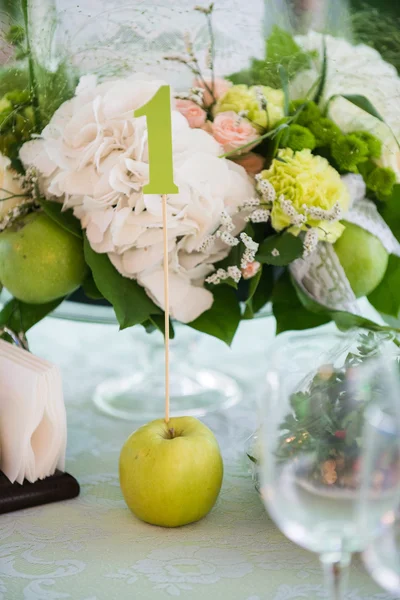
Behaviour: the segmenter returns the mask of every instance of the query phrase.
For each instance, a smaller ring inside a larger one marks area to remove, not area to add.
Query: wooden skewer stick
[[[163,230],[164,252],[164,293],[165,315],[165,334],[164,338],[165,344],[165,421],[168,425],[169,420],[170,404],[169,365],[169,268],[168,245],[167,213],[167,195],[163,193],[162,198]]]

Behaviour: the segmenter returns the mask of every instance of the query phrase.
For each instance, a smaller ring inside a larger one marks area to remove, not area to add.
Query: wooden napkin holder
[[[80,486],[76,479],[66,472],[56,471],[54,475],[45,478],[31,483],[25,480],[23,484],[15,483],[11,483],[7,477],[0,471],[0,514],[6,513],[59,501],[68,500],[77,497],[80,491]]]

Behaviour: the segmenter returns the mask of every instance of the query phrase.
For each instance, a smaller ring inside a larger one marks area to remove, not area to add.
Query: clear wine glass
[[[386,590],[399,597],[400,593],[400,514],[397,510],[397,515],[391,514],[387,516],[388,527],[370,543],[363,556],[367,569],[375,581]],[[385,450],[391,441],[395,451],[398,443],[399,433],[398,421],[390,415],[382,414],[376,409],[370,416],[368,427],[369,431],[369,444],[374,450],[370,452],[369,460],[365,460],[367,469],[382,479],[387,489],[393,482],[376,473],[376,462],[377,448],[383,451],[386,464],[391,461]],[[366,515],[370,509],[371,499],[367,494],[363,499],[363,511]]]
[[[378,537],[371,543],[363,555],[365,564],[368,571],[377,584],[395,596],[400,598],[400,523],[397,519],[393,526],[389,527]]]
[[[358,353],[350,352],[346,342],[320,359],[319,366],[310,371],[310,363],[288,370],[273,362],[267,373],[267,390],[260,402],[261,425],[259,454],[262,498],[272,518],[287,537],[304,548],[319,554],[325,575],[326,585],[332,600],[342,600],[352,553],[364,550],[372,538],[394,519],[394,512],[400,499],[400,437],[384,434],[371,438],[370,410],[392,411],[392,422],[397,424],[395,406],[399,393],[398,372],[394,370],[392,357],[377,357],[377,348],[371,349],[370,338],[364,335],[364,345]],[[296,354],[292,349],[291,359],[296,367]]]

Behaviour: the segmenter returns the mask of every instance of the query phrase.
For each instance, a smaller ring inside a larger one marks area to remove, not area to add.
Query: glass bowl
[[[141,325],[120,332],[113,308],[109,306],[66,300],[46,320],[50,323],[55,320],[76,323],[78,327],[66,327],[50,326],[43,332],[45,336],[39,350],[52,360],[57,360],[57,346],[60,352],[77,352],[77,369],[79,369],[79,355],[83,354],[89,368],[96,371],[96,378],[93,373],[80,375],[93,381],[92,397],[95,405],[102,413],[116,418],[133,421],[151,420],[163,416],[165,400],[164,365],[164,342],[162,334],[158,331],[147,333]],[[256,354],[263,354],[275,335],[275,323],[268,305],[256,317],[257,323],[243,320],[231,348],[219,340],[178,323],[174,323],[175,337],[170,344],[170,381],[171,415],[202,417],[208,413],[225,410],[239,403],[243,394],[243,384],[250,369],[246,367]],[[232,362],[242,364],[242,371],[238,368],[232,369]],[[9,296],[4,290],[0,299],[5,302]],[[98,373],[103,373],[99,381]]]

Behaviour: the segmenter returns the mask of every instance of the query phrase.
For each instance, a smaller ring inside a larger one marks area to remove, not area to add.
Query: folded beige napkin
[[[0,339],[0,470],[13,482],[22,483],[25,477],[30,483],[53,474],[56,469],[64,470],[66,442],[66,415],[63,397],[61,373],[58,368],[54,365]]]

